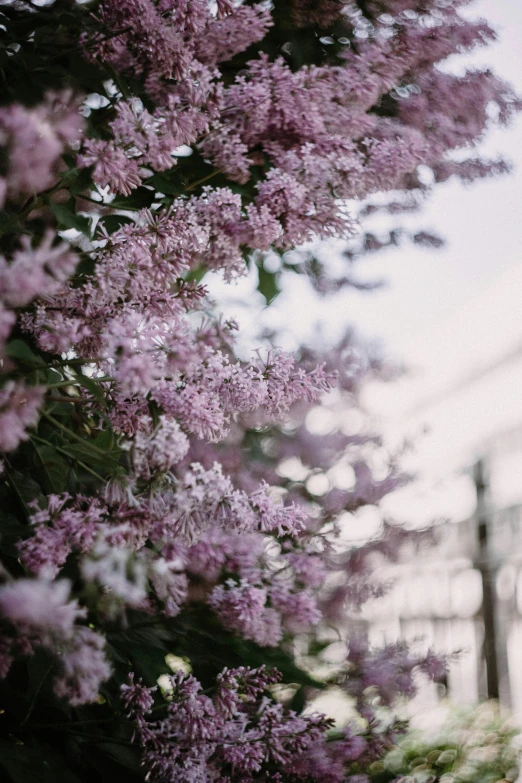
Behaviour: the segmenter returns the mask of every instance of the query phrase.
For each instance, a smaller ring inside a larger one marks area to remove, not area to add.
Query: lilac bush
[[[370,577],[376,557],[393,557],[407,533],[385,522],[380,538],[354,550],[341,546],[339,517],[378,502],[406,479],[393,455],[379,475],[371,466],[380,438],[335,430],[321,437],[309,429],[307,414],[332,388],[353,408],[365,378],[388,375],[384,361],[361,348],[351,332],[331,351],[307,345],[293,356],[277,348],[277,338],[244,360],[236,348],[237,323],[223,320],[204,283],[207,271],[219,272],[230,283],[258,263],[260,289],[269,301],[276,283],[262,265],[266,253],[276,253],[288,267],[287,252],[310,240],[338,237],[353,243],[377,193],[392,214],[416,204],[428,189],[420,169],[430,169],[434,184],[455,175],[465,181],[506,170],[505,162],[482,160],[473,149],[493,122],[505,124],[521,104],[510,88],[487,70],[454,76],[438,68],[446,58],[488,43],[495,35],[486,22],[463,18],[458,0],[236,2],[232,0],[109,0],[39,4],[18,0],[1,6],[3,100],[0,109],[0,450],[2,454],[0,569],[0,766],[14,782],[46,775],[69,781],[111,780],[204,783],[365,781],[368,766],[384,756],[404,727],[393,711],[397,699],[413,695],[416,672],[443,677],[445,664],[432,653],[418,658],[402,644],[375,651],[353,635],[344,661],[330,678],[318,678],[295,659],[295,638],[308,636],[310,651],[321,649],[323,633],[384,588]],[[334,680],[353,699],[355,718],[340,731],[305,705]],[[353,470],[354,483],[314,495],[305,478],[325,474],[339,462]],[[301,266],[321,293],[355,283],[350,275],[334,280],[305,260]],[[289,458],[299,463],[303,479],[284,473]],[[438,238],[419,232],[417,242],[437,245]],[[193,672],[172,671],[173,655]],[[363,250],[378,249],[366,233]]]

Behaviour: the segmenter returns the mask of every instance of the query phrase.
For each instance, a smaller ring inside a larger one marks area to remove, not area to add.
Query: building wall
[[[435,544],[413,555],[410,551],[401,562],[386,567],[379,572],[382,579],[394,584],[386,595],[368,605],[364,611],[370,642],[377,646],[404,638],[421,650],[431,648],[444,653],[458,653],[451,660],[446,691],[425,683],[421,688],[421,695],[413,705],[420,709],[435,702],[442,696],[448,695],[456,704],[470,705],[488,697],[484,643],[482,561],[478,543],[478,524],[476,516],[461,522],[441,524],[436,531]],[[490,578],[493,585],[495,626],[500,699],[505,708],[511,708],[522,716],[522,504],[501,509],[486,506],[485,512],[489,533],[487,558]]]

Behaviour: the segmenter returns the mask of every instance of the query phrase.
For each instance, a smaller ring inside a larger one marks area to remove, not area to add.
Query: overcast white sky
[[[390,347],[406,355],[421,334],[425,334],[500,276],[509,266],[522,262],[522,118],[518,120],[509,130],[491,133],[483,148],[492,155],[501,154],[512,160],[516,171],[510,176],[477,183],[467,188],[452,182],[438,187],[421,217],[423,223],[434,228],[447,239],[447,248],[436,253],[407,248],[365,261],[366,268],[389,279],[388,288],[364,299],[354,296],[351,308],[355,320],[368,331],[383,335]],[[476,54],[474,60],[492,68],[522,91],[522,4],[516,0],[483,0],[470,7],[487,18],[499,32],[499,41]]]
[[[390,320],[382,331],[389,345],[414,371],[412,377],[384,390],[375,389],[367,400],[382,416],[382,426],[396,438],[417,434],[425,427],[429,433],[420,438],[407,466],[420,471],[424,480],[390,504],[393,512],[427,520],[432,513],[459,519],[472,512],[474,499],[469,480],[458,474],[461,468],[483,454],[483,444],[495,435],[522,424],[522,122],[520,117],[510,130],[491,134],[484,147],[493,154],[500,153],[513,160],[514,174],[466,188],[450,183],[437,190],[424,215],[449,240],[443,252],[419,254],[414,248],[389,255],[389,288],[369,299],[358,320],[377,333],[377,299],[381,297],[383,318]],[[476,56],[480,62],[488,65],[522,91],[522,4],[512,0],[485,0],[473,6],[499,30],[499,42]],[[520,457],[512,454],[492,468],[493,502],[499,505],[522,501],[522,467]]]

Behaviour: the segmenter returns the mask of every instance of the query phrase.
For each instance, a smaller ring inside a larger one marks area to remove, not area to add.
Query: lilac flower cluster
[[[402,728],[397,720],[383,724],[373,717],[367,717],[366,725],[349,723],[343,729],[332,732],[330,721],[312,712],[300,716],[267,698],[267,691],[281,678],[277,671],[241,667],[237,669],[224,669],[218,676],[211,696],[194,677],[185,675],[180,671],[170,679],[170,685],[165,694],[168,701],[163,706],[164,717],[156,720],[150,718],[151,711],[162,706],[154,701],[155,688],[146,688],[130,674],[129,683],[121,686],[121,699],[127,714],[136,724],[134,740],[141,746],[142,758],[149,779],[174,783],[212,779],[234,783],[248,783],[253,780],[272,781],[316,781],[320,783],[363,783],[369,779],[358,771],[379,759],[396,741]]]
[[[86,55],[143,80],[155,110],[136,98],[116,95],[109,125],[111,138],[86,138],[77,165],[93,168],[94,181],[115,193],[128,194],[151,175],[173,167],[180,145],[199,146],[200,152],[231,180],[248,182],[255,167],[264,167],[252,202],[227,188],[204,188],[202,194],[179,198],[168,211],[143,212],[137,221],[109,236],[102,233],[93,253],[97,266],[81,287],[63,282],[76,265],[76,254],[55,243],[51,233],[36,250],[26,245],[0,264],[0,336],[7,335],[14,321],[10,308],[28,305],[37,293],[45,295],[36,307],[22,315],[22,323],[46,352],[74,351],[78,357],[96,358],[99,369],[119,382],[109,389],[112,422],[124,432],[153,431],[141,401],[148,394],[185,432],[207,440],[224,438],[232,416],[259,408],[281,415],[296,399],[309,399],[327,387],[330,379],[318,372],[304,376],[281,354],[242,366],[195,334],[187,313],[205,306],[205,288],[186,284],[182,276],[202,265],[223,271],[227,280],[245,271],[243,248],[289,247],[317,236],[353,234],[354,221],[341,202],[384,190],[411,187],[419,163],[430,165],[437,180],[458,172],[465,180],[501,170],[504,164],[473,159],[455,160],[449,155],[482,137],[495,102],[499,121],[506,122],[519,104],[511,89],[488,72],[470,72],[458,78],[432,67],[449,55],[488,42],[494,34],[484,22],[466,23],[458,14],[458,3],[426,5],[410,14],[402,14],[409,4],[376,4],[385,13],[369,22],[356,48],[343,49],[336,65],[308,66],[293,70],[282,57],[272,61],[263,53],[231,81],[223,79],[219,66],[264,37],[273,21],[264,4],[221,3],[189,2],[177,6],[152,0],[103,1],[98,12],[99,33],[86,45]],[[1,109],[0,128],[9,163],[4,183],[7,198],[15,200],[51,186],[56,179],[64,147],[79,142],[83,122],[70,95],[49,94],[45,105],[29,110],[17,105]],[[325,2],[318,5],[307,23],[330,24],[337,16],[356,32],[361,19],[353,4]],[[377,112],[374,107],[393,98],[393,111]],[[292,12],[302,19],[303,9],[294,2]]]
[[[280,678],[278,673],[264,669],[240,669],[225,670],[220,674],[212,697],[205,694],[199,682],[193,677],[179,672],[171,677],[164,718],[152,721],[148,716],[154,703],[153,690],[134,682],[132,674],[128,685],[122,685],[122,699],[128,714],[136,723],[135,741],[141,746],[142,760],[150,780],[172,783],[199,783],[209,778],[234,783],[268,779],[269,771],[274,762],[283,773],[294,769],[314,745],[323,740],[330,721],[317,714],[299,715],[266,697],[265,691]],[[297,780],[309,778],[306,773]]]
[[[21,248],[15,250],[11,259],[0,256],[0,298],[3,306],[14,309],[27,306],[36,297],[52,295],[73,273],[77,263],[77,257],[68,244],[62,242],[54,244],[56,238],[52,233],[48,233],[37,248],[32,248],[28,237],[21,237]]]
[[[391,457],[380,474],[369,465],[379,439],[337,430],[319,438],[307,424],[307,412],[335,383],[353,406],[361,378],[381,371],[378,360],[360,361],[349,338],[329,355],[305,350],[293,357],[274,347],[239,361],[234,344],[235,324],[208,317],[212,304],[199,275],[206,270],[220,271],[228,282],[243,274],[253,251],[285,250],[315,237],[352,236],[356,224],[346,202],[383,192],[419,190],[418,166],[429,166],[438,182],[455,173],[467,180],[499,170],[503,164],[453,156],[483,136],[494,103],[501,124],[521,105],[508,87],[487,72],[453,77],[434,67],[446,57],[492,40],[488,25],[462,21],[458,1],[372,0],[364,16],[354,2],[292,0],[289,14],[303,27],[342,21],[357,47],[340,43],[334,63],[296,67],[290,58],[247,51],[268,35],[277,16],[267,3],[195,0],[101,0],[81,41],[91,62],[114,76],[100,86],[108,103],[84,102],[92,135],[82,138],[84,123],[75,97],[50,94],[37,107],[0,107],[0,144],[7,160],[0,184],[0,206],[6,204],[30,239],[7,239],[0,261],[0,451],[6,452],[7,492],[12,492],[11,456],[50,403],[34,441],[71,462],[97,483],[66,492],[55,490],[23,509],[29,530],[18,542],[12,573],[0,587],[0,676],[8,675],[13,659],[43,648],[55,657],[54,694],[73,706],[93,702],[111,673],[105,634],[137,613],[174,627],[195,607],[224,632],[264,647],[276,647],[296,634],[339,619],[347,605],[358,606],[383,589],[370,578],[370,562],[377,552],[392,557],[402,532],[355,552],[339,553],[335,523],[341,513],[376,504],[404,480]],[[396,727],[380,728],[374,707],[413,693],[415,670],[440,677],[444,666],[434,654],[418,660],[401,644],[378,651],[351,639],[343,672],[345,689],[355,700],[363,721],[330,738],[324,717],[291,712],[268,695],[278,676],[263,669],[223,669],[211,697],[194,677],[173,676],[163,704],[154,705],[156,689],[130,679],[121,694],[149,779],[170,783],[248,783],[252,780],[365,783],[352,764],[373,762],[392,741]],[[90,227],[74,249],[55,234],[62,190],[68,192],[75,227],[79,211],[90,210]],[[189,147],[206,177],[169,180],[182,146]],[[16,322],[21,345],[42,364],[8,362],[4,347]],[[353,486],[329,482],[337,462],[353,472]],[[135,192],[152,206],[138,212],[127,198]],[[294,459],[303,480],[284,474],[284,463]],[[64,152],[73,150],[79,170],[67,170]],[[324,477],[326,492],[316,493],[308,478]],[[78,176],[90,185],[67,191],[67,182]],[[106,434],[114,447],[110,454],[96,445]],[[74,572],[75,598],[64,574]],[[207,186],[219,174],[220,187]]]
[[[0,107],[0,146],[5,164],[4,176],[0,177],[0,208],[23,206],[29,197],[31,205],[37,208],[37,195],[58,182],[60,169],[63,165],[62,155],[67,148],[80,140],[83,130],[83,120],[78,111],[78,102],[72,100],[70,94],[48,94],[45,102],[31,109],[16,104]],[[9,369],[11,363],[6,356],[5,347],[16,321],[19,308],[27,307],[35,298],[52,294],[69,278],[76,268],[78,257],[69,245],[59,241],[54,231],[49,229],[37,246],[33,246],[28,236],[19,235],[17,243],[8,255],[0,255],[0,366]],[[26,430],[37,423],[44,390],[37,386],[30,386],[23,381],[8,381],[0,390],[0,452],[12,451],[28,437]]]
[[[54,680],[54,690],[57,696],[65,698],[70,704],[75,705],[93,701],[98,695],[100,685],[110,677],[111,669],[104,652],[105,638],[90,628],[76,622],[86,617],[86,610],[80,607],[76,599],[69,600],[71,585],[67,580],[50,581],[41,577],[36,579],[20,579],[0,585],[0,616],[3,625],[7,623],[7,630],[2,633],[0,644],[0,677],[6,677],[15,656],[32,654],[35,648],[42,647],[54,653],[59,651],[56,674]]]
[[[212,14],[211,5],[204,0],[181,3],[174,9],[170,3],[156,3],[152,0],[106,0],[101,5],[99,16],[101,26],[100,41],[88,50],[93,59],[99,58],[122,72],[131,72],[144,80],[149,95],[158,106],[152,114],[140,102],[120,101],[116,118],[111,124],[115,143],[88,140],[78,162],[83,166],[94,166],[94,180],[103,186],[109,186],[114,192],[128,194],[147,176],[146,166],[161,172],[176,165],[175,150],[181,146],[194,144],[201,135],[207,133],[221,110],[222,86],[216,64],[229,59],[264,37],[272,22],[269,12],[259,3],[247,8],[233,3],[217,2],[218,14]]]
[[[284,627],[303,628],[320,620],[316,595],[303,587],[303,563],[289,554],[273,557],[267,548],[267,533],[298,538],[305,528],[308,518],[298,506],[274,504],[263,488],[250,495],[235,489],[218,464],[208,471],[193,463],[176,482],[140,493],[136,487],[127,487],[127,495],[132,492],[131,501],[122,499],[116,504],[99,499],[49,495],[46,509],[35,506],[32,516],[33,536],[19,542],[18,548],[25,567],[32,573],[50,578],[57,576],[71,553],[80,556],[81,575],[86,582],[101,587],[108,612],[126,606],[148,608],[154,595],[165,615],[174,616],[189,598],[189,585],[194,579],[205,582],[208,605],[214,609],[226,627],[265,646],[275,646],[281,639]],[[218,583],[222,573],[235,574],[222,584]],[[274,572],[275,565],[281,571],[280,579]]]
[[[27,428],[34,426],[37,422],[45,391],[45,387],[27,385],[22,381],[10,380],[0,390],[0,451],[7,452],[15,450],[20,443],[28,438]]]
[[[94,274],[80,287],[66,283],[51,290],[33,311],[22,316],[23,327],[35,336],[43,350],[57,352],[72,350],[87,360],[94,356],[101,371],[118,381],[118,388],[109,392],[114,417],[120,418],[120,405],[128,406],[128,398],[150,395],[170,418],[174,417],[185,431],[206,439],[219,439],[225,435],[231,415],[260,408],[275,416],[282,415],[297,399],[313,400],[330,387],[334,378],[319,367],[307,373],[296,367],[293,357],[275,350],[246,364],[234,360],[224,352],[218,324],[214,328],[194,326],[187,311],[200,308],[204,291],[187,287],[180,278],[183,272],[197,267],[205,250],[218,265],[226,256],[230,271],[245,263],[237,257],[238,241],[229,226],[240,217],[240,200],[227,189],[205,192],[202,197],[178,202],[172,210],[154,217],[146,211],[136,225],[124,226],[104,242]],[[132,427],[151,431],[152,423],[141,410]],[[244,220],[243,239],[248,236],[251,213]]]
[[[287,247],[304,242],[313,236],[350,235],[355,227],[347,212],[339,209],[339,200],[362,198],[376,191],[407,187],[419,164],[432,166],[452,160],[448,153],[465,147],[482,134],[488,120],[488,102],[497,102],[500,122],[505,122],[520,104],[510,88],[486,72],[457,77],[442,73],[433,66],[451,55],[489,42],[495,35],[486,23],[465,21],[458,13],[459,3],[427,3],[409,14],[411,3],[378,3],[367,10],[374,20],[363,19],[355,4],[326,0],[320,3],[292,2],[292,12],[298,24],[327,26],[340,19],[359,37],[356,50],[347,46],[340,54],[341,64],[304,67],[293,71],[282,57],[273,62],[264,54],[251,61],[226,88],[218,66],[263,38],[273,21],[264,5],[220,4],[216,17],[207,2],[189,2],[173,10],[151,0],[129,0],[123,3],[106,0],[101,4],[100,21],[108,37],[90,53],[124,72],[132,70],[142,76],[158,107],[153,115],[138,102],[118,101],[112,141],[87,140],[79,165],[94,166],[94,180],[116,192],[128,194],[150,170],[162,171],[176,164],[175,150],[182,145],[197,146],[230,179],[246,183],[257,165],[267,169],[254,203],[247,206],[253,247],[275,245]],[[391,95],[395,110],[377,113],[374,108]],[[235,217],[237,236],[243,232]]]
[[[209,468],[218,459],[228,473],[234,474],[236,485],[251,493],[259,482],[284,487],[288,493],[286,498],[307,510],[311,501],[318,502],[306,488],[307,479],[316,475],[323,475],[327,487],[320,497],[321,515],[313,526],[316,531],[326,522],[334,520],[343,511],[354,512],[363,505],[377,505],[383,497],[408,481],[408,476],[399,470],[397,457],[388,454],[379,474],[370,466],[372,455],[383,451],[381,439],[365,429],[355,433],[346,433],[340,429],[344,408],[357,408],[360,391],[364,383],[371,378],[387,379],[394,377],[398,370],[371,353],[350,330],[327,352],[303,346],[298,357],[300,368],[311,373],[320,358],[323,363],[322,371],[336,379],[335,385],[342,397],[329,411],[337,426],[327,433],[311,431],[308,423],[309,405],[306,400],[292,406],[292,428],[272,427],[260,441],[263,459],[248,464],[248,470],[244,470],[243,449],[244,428],[259,426],[258,413],[242,415],[225,440],[215,445],[206,443],[192,443],[189,456]],[[334,465],[342,466],[353,475],[353,485],[349,488],[336,486],[328,476]],[[284,464],[289,461],[295,461],[302,473],[300,480],[292,480],[285,473]],[[265,426],[271,423],[265,418],[261,420]]]
[[[28,197],[39,193],[56,184],[59,177],[61,157],[65,148],[79,142],[83,134],[83,119],[78,111],[79,104],[69,92],[61,94],[48,94],[44,103],[30,109],[18,104],[0,107],[0,146],[4,152],[7,163],[5,174],[0,180],[0,207],[6,202],[24,202]]]
[[[400,694],[410,698],[416,691],[414,676],[415,671],[422,671],[435,681],[443,679],[447,672],[447,662],[440,656],[436,658],[431,650],[423,657],[413,655],[404,642],[389,645],[381,649],[371,649],[364,638],[350,640],[346,662],[349,675],[346,680],[345,687],[348,693],[355,698],[363,711],[370,716],[377,704],[389,706],[394,703]]]

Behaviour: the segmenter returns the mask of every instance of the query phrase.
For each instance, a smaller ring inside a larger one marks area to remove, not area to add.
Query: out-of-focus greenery
[[[496,702],[487,702],[470,711],[454,710],[438,731],[411,730],[405,737],[384,759],[373,764],[368,771],[371,783],[386,783],[393,781],[404,783],[491,783],[509,783],[518,780],[522,739],[521,731],[506,716],[502,715]]]

